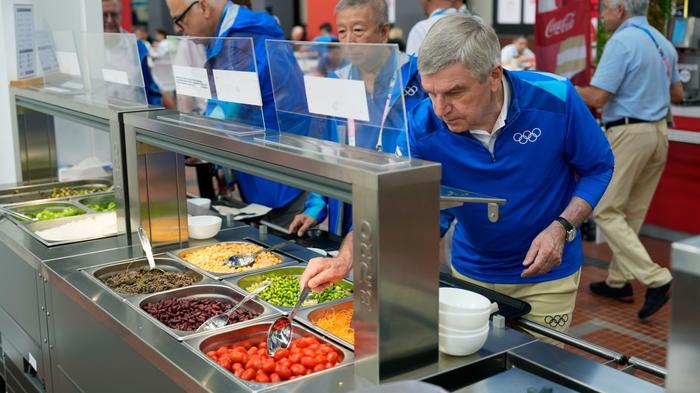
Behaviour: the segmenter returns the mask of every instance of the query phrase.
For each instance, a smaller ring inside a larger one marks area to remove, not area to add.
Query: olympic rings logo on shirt
[[[514,141],[520,144],[525,144],[529,142],[536,142],[539,137],[541,136],[542,132],[540,128],[533,128],[535,129],[525,131],[521,133],[516,133],[512,136]]]
[[[404,91],[404,94],[407,96],[411,96],[415,95],[418,91],[418,87],[415,85],[410,85],[412,86],[407,86]]]

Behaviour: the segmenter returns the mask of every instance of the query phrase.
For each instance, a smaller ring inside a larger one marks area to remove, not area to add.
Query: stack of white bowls
[[[496,304],[492,305],[488,298],[473,292],[456,288],[441,287],[439,291],[439,348],[441,352],[456,356],[463,356],[473,354],[483,346],[488,336],[490,314],[497,308]]]

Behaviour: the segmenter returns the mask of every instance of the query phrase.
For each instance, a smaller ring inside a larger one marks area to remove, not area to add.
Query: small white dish
[[[187,209],[188,213],[194,216],[206,215],[209,211],[211,206],[211,200],[207,198],[191,198],[187,200]]]
[[[196,239],[207,239],[215,236],[220,230],[222,223],[222,219],[217,216],[202,215],[200,216],[196,216],[188,217],[188,225],[189,237]]]
[[[461,331],[471,331],[483,328],[483,326],[488,324],[490,314],[490,308],[484,311],[454,313],[441,310],[439,312],[439,321],[442,326]]]
[[[483,327],[483,329],[472,334],[458,335],[439,333],[439,350],[446,354],[456,356],[466,356],[474,353],[481,349],[488,338],[489,326]]]
[[[452,313],[489,311],[491,307],[491,302],[485,296],[466,290],[457,288],[445,287],[441,287],[439,290],[439,307],[440,311],[452,312]]]

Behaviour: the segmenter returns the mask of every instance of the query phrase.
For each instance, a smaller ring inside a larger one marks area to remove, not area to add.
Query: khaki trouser
[[[532,309],[524,318],[562,332],[566,332],[571,324],[580,277],[580,270],[569,276],[556,280],[527,284],[497,284],[482,282],[463,275],[453,268],[453,275],[458,278],[515,298],[528,302]],[[541,335],[530,333],[541,339]],[[552,342],[549,338],[543,341]]]
[[[666,119],[653,123],[639,123],[614,127],[607,130],[606,135],[615,156],[615,167],[612,179],[605,193],[595,210],[595,221],[603,233],[614,255],[609,266],[606,282],[609,286],[619,288],[635,278],[648,287],[658,287],[666,284],[672,279],[668,269],[661,267],[653,261],[640,241],[638,235],[666,162],[668,149],[667,128]]]

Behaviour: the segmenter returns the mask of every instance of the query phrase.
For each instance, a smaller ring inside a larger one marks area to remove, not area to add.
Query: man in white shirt
[[[459,13],[463,3],[461,0],[420,0],[422,7],[427,18],[415,24],[409,33],[406,48],[406,53],[410,55],[417,55],[418,51],[430,28],[440,19],[445,16]]]
[[[512,43],[503,47],[501,53],[501,63],[503,67],[509,70],[522,70],[533,69],[535,66],[535,55],[528,47],[528,40],[523,34],[514,39]]]

